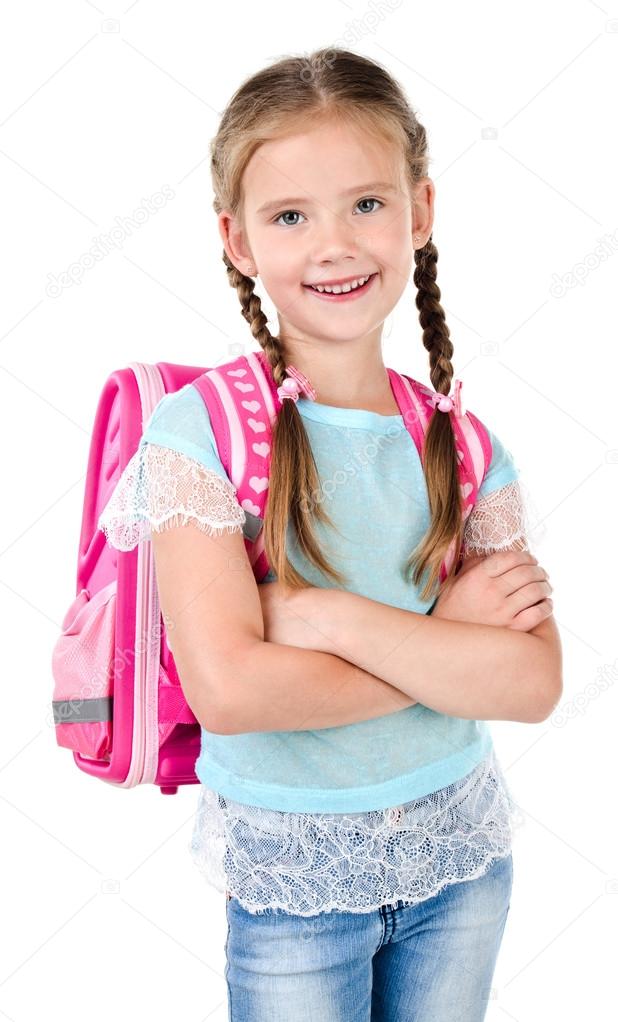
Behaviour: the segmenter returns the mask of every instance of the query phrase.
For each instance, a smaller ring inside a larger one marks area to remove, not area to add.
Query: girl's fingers
[[[500,577],[500,584],[503,586],[507,596],[511,595],[526,588],[529,584],[544,582],[549,585],[547,572],[542,567],[535,565],[520,565],[511,569]]]
[[[532,582],[527,584],[518,589],[509,596],[506,601],[506,605],[509,612],[514,616],[548,598],[552,590],[550,583],[544,580]]]
[[[553,613],[553,600],[549,597],[517,614],[509,626],[514,629],[527,632],[534,628]]]

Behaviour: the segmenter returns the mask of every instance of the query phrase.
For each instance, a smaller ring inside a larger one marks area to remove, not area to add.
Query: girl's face
[[[251,263],[278,313],[281,340],[339,343],[380,338],[383,323],[400,298],[410,278],[413,255],[413,229],[424,232],[416,248],[425,243],[431,232],[433,187],[428,178],[423,179],[423,201],[413,213],[411,196],[406,182],[402,155],[369,139],[360,138],[353,128],[329,121],[312,130],[262,144],[250,160],[243,175],[244,229],[234,220],[230,221],[230,258],[243,273]],[[364,277],[375,275],[363,292],[343,301],[322,298],[307,285]],[[221,235],[226,242],[223,226],[230,218],[224,210],[219,216]]]

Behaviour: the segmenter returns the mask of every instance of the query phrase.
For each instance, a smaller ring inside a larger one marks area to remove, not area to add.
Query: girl
[[[230,100],[211,148],[215,204],[229,282],[276,384],[281,404],[273,427],[264,533],[270,584],[256,587],[242,536],[248,515],[222,465],[205,403],[191,384],[160,400],[99,524],[120,550],[152,537],[160,599],[186,697],[202,727],[202,748],[195,770],[203,786],[190,850],[210,883],[227,894],[226,977],[231,1020],[481,1022],[511,898],[513,802],[493,750],[487,719],[538,721],[549,715],[561,688],[560,649],[546,573],[527,550],[527,524],[514,460],[492,432],[492,460],[464,529],[450,401],[436,405],[426,436],[424,466],[402,419],[380,352],[383,323],[405,290],[414,258],[416,297],[436,400],[450,393],[453,351],[436,281],[437,251],[432,241],[434,201],[425,134],[397,83],[377,62],[336,48],[278,62],[247,79]],[[258,274],[278,313],[279,334],[271,335],[254,285]],[[453,539],[466,560],[439,586],[440,566]]]

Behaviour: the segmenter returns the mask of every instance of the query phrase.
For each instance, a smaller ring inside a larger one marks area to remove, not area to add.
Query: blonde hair
[[[299,123],[305,129],[336,118],[378,141],[389,143],[404,153],[406,178],[411,191],[420,178],[428,176],[426,129],[419,123],[400,86],[381,65],[364,56],[338,48],[317,50],[309,55],[284,58],[246,79],[232,96],[224,112],[216,135],[211,142],[211,172],[215,197],[213,205],[217,215],[225,208],[243,224],[242,176],[249,161],[262,143],[298,132]],[[314,521],[331,521],[317,495],[320,477],[296,402],[285,399],[273,427],[269,490],[264,523],[265,554],[279,581],[292,589],[309,585],[287,559],[286,537],[289,520],[294,526],[299,548],[310,562],[342,587],[346,578],[326,561],[314,534]],[[414,566],[413,584],[419,585],[426,570],[428,574],[421,596],[426,601],[439,583],[440,566],[454,537],[460,552],[463,529],[455,438],[449,414],[434,412],[424,439],[424,469],[431,515],[430,528],[406,561],[406,574]],[[453,375],[453,348],[436,280],[437,250],[430,237],[422,249],[416,249],[414,279],[423,343],[429,354],[430,378],[435,391],[448,395]],[[276,385],[282,384],[287,369],[281,340],[269,332],[254,280],[240,272],[223,252],[230,286],[236,289],[244,318],[268,359]],[[458,557],[454,559],[447,578],[453,576]]]

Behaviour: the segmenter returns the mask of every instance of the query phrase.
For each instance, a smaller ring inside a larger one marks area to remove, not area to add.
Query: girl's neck
[[[391,388],[389,395],[384,395],[383,400],[359,401],[341,400],[336,402],[320,399],[316,401],[317,404],[332,407],[352,409],[360,409],[382,415],[400,415],[400,410]]]
[[[362,409],[384,415],[399,414],[399,409],[393,393],[387,368],[383,361],[381,334],[381,326],[355,341],[343,342],[337,345],[294,335],[293,330],[286,326],[277,336],[286,364],[291,364],[308,378],[316,392],[316,403],[337,408]]]
[[[399,408],[392,389],[386,367],[380,366],[375,374],[375,386],[371,387],[367,385],[367,378],[363,381],[364,387],[356,389],[350,385],[350,381],[345,373],[333,373],[325,378],[324,373],[318,374],[300,366],[295,362],[291,363],[308,377],[317,393],[316,402],[322,405],[339,408],[362,409],[384,415],[399,414]],[[324,380],[324,386],[320,385],[320,380]]]

